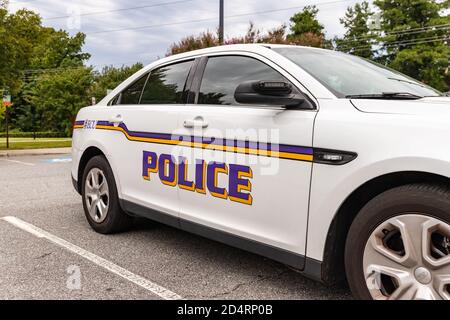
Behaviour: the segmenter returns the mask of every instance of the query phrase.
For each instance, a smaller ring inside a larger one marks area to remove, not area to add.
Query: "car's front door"
[[[144,76],[131,85],[121,93],[114,105],[110,106],[112,118],[105,128],[117,131],[116,142],[114,146],[114,161],[117,165],[116,172],[121,185],[122,198],[130,203],[136,204],[164,212],[178,219],[179,207],[178,191],[176,187],[176,167],[171,158],[174,141],[172,137],[178,126],[179,113],[185,108],[185,88],[189,72],[194,63],[193,59],[156,68],[150,72],[148,76]]]
[[[180,112],[180,119],[184,128],[192,143],[191,154],[181,155],[186,162],[179,172],[181,210],[180,214],[182,227],[185,220],[192,222],[301,255],[305,253],[309,191],[312,166],[312,150],[313,124],[316,113],[314,110],[287,110],[281,107],[258,105],[240,105],[234,98],[234,92],[237,86],[245,81],[264,80],[286,80],[296,85],[295,79],[268,60],[255,55],[245,55],[209,56],[204,69],[199,66],[196,70],[202,75],[195,103],[189,105]]]

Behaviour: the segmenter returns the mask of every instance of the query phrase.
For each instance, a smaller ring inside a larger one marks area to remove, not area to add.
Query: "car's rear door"
[[[250,52],[230,55],[217,55],[201,59],[206,66],[203,71],[201,65],[196,69],[202,77],[196,102],[181,110],[180,115],[184,128],[194,143],[191,154],[186,154],[187,166],[180,171],[182,185],[180,191],[181,208],[180,217],[185,229],[196,228],[192,222],[244,238],[278,248],[302,256],[305,252],[309,193],[312,165],[312,141],[315,110],[286,110],[282,107],[259,105],[241,105],[234,100],[234,91],[240,83],[253,80],[283,80],[298,85],[295,79],[271,61]],[[302,267],[303,258],[288,263]]]
[[[127,209],[134,211],[141,210],[136,205],[162,211],[178,219],[179,205],[178,191],[176,187],[176,167],[169,156],[173,149],[173,134],[177,128],[179,115],[185,107],[186,91],[186,83],[191,69],[195,61],[191,59],[158,67],[150,71],[148,75],[144,76],[132,84],[119,95],[115,105],[110,106],[112,118],[103,129],[114,131],[115,141],[113,158],[116,165],[116,173],[120,182],[122,199]],[[160,171],[166,174],[162,177],[158,171],[158,162],[161,157],[166,157],[164,163],[166,167]],[[146,210],[140,213],[145,214]]]

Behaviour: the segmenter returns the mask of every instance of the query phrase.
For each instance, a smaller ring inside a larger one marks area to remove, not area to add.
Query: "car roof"
[[[323,49],[303,46],[282,44],[258,43],[250,43],[248,44],[237,44],[223,45],[206,48],[194,50],[188,52],[167,56],[173,58],[181,58],[212,53],[216,52],[237,51],[251,51],[255,50],[258,51],[265,48],[267,49],[274,48],[300,48],[312,50],[325,50]]]
[[[273,48],[300,48],[313,51],[313,50],[330,51],[325,49],[310,47],[294,45],[279,44],[259,43],[252,43],[248,44],[236,44],[216,46],[212,47],[194,50],[178,54],[171,55],[157,60],[144,67],[145,71],[149,69],[156,65],[173,62],[179,60],[196,57],[213,53],[217,53],[241,51],[247,52],[262,53],[266,50],[269,50]]]

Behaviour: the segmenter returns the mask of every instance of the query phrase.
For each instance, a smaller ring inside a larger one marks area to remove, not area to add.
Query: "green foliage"
[[[0,121],[3,122],[5,118],[5,114],[6,108],[3,104],[4,103],[0,103]]]
[[[76,114],[82,108],[89,105],[88,92],[93,82],[92,69],[84,67],[78,67],[76,68],[70,68],[51,74],[42,75],[32,90],[31,103],[36,106],[36,111],[41,115],[42,129],[52,131],[64,132],[69,136],[71,133]]]
[[[35,47],[33,58],[30,67],[33,69],[48,69],[66,67],[82,66],[84,61],[88,60],[90,58],[90,54],[82,52],[82,47],[85,41],[85,35],[82,33],[78,33],[72,37],[65,31],[61,30],[57,31],[52,28],[42,28],[41,33],[41,41]]]
[[[449,32],[450,16],[448,12],[449,1],[427,0],[375,0],[374,4],[381,10],[383,36],[379,39],[384,44],[379,52],[381,61],[397,70],[422,81],[442,91],[450,91],[450,78],[448,71],[450,53],[449,38]],[[438,27],[432,28],[432,26],[441,26],[447,24],[447,28]],[[443,9],[447,9],[446,14]]]
[[[326,48],[331,48],[331,42],[325,39],[325,35],[323,31],[325,27],[317,20],[318,9],[314,6],[306,6],[302,11],[295,14],[289,19],[291,23],[290,28],[291,33],[287,35],[286,41],[292,44],[306,46]]]
[[[93,83],[89,91],[89,97],[95,97],[96,101],[98,102],[106,96],[108,89],[113,89],[129,77],[139,70],[143,68],[143,66],[141,63],[137,63],[131,66],[124,66],[117,68],[110,66],[104,67],[101,72],[94,72],[93,79]]]
[[[24,9],[10,14],[0,2],[0,88],[9,88],[12,95],[14,104],[10,111],[11,125],[25,131],[30,131],[36,128],[42,129],[46,127],[52,130],[60,130],[70,134],[70,119],[80,107],[79,101],[88,101],[84,85],[87,81],[72,68],[87,69],[82,66],[90,55],[81,51],[85,40],[85,35],[81,33],[71,36],[65,31],[42,26],[40,16],[32,11]],[[63,80],[65,74],[75,77],[72,84],[70,78]],[[47,98],[56,103],[52,106],[50,102],[41,103]],[[50,99],[54,92],[57,99]],[[40,123],[44,124],[41,128]]]
[[[290,18],[291,25],[290,28],[291,32],[289,36],[294,37],[300,36],[307,33],[310,33],[318,35],[323,35],[323,31],[324,27],[317,19],[318,10],[316,6],[306,6],[302,11],[295,14]]]
[[[7,9],[0,9],[0,88],[8,87],[13,95],[20,89],[21,83],[20,70],[29,67],[31,59],[33,55],[34,46],[38,43],[41,20],[39,16],[33,12],[25,9],[20,10],[13,14],[8,14]]]
[[[374,56],[372,48],[373,40],[375,36],[369,28],[369,20],[373,13],[367,1],[363,1],[362,3],[358,3],[353,7],[348,7],[344,17],[340,19],[340,23],[345,27],[346,31],[342,39],[335,39],[336,47],[337,50],[356,55],[369,59],[373,59]]]

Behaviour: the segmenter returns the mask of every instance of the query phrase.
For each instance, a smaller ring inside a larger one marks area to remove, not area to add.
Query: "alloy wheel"
[[[384,222],[373,231],[366,244],[363,259],[364,274],[369,291],[373,299],[380,300],[414,299],[427,300],[436,300],[441,299],[450,300],[450,225],[439,219],[419,213],[411,213],[393,217]]]
[[[85,186],[85,196],[86,206],[88,210],[90,217],[97,223],[103,222],[106,218],[108,212],[110,199],[109,194],[109,189],[108,184],[103,171],[97,168],[92,168],[89,172],[86,177]]]

